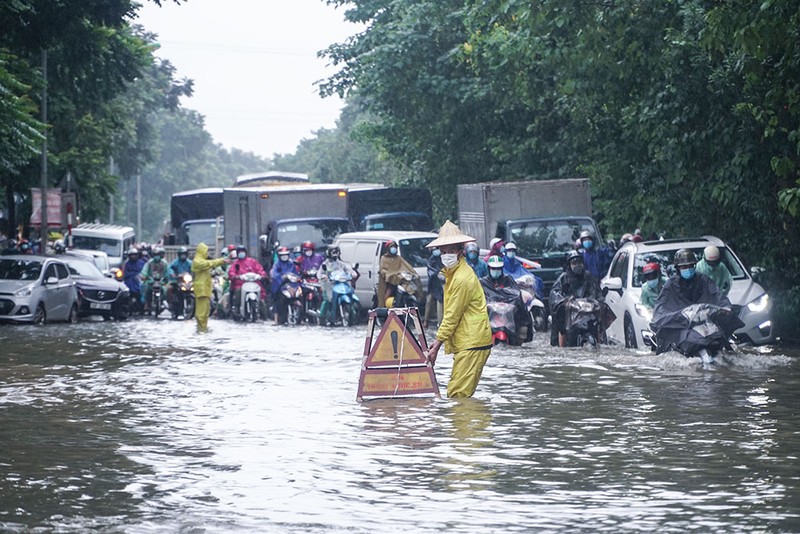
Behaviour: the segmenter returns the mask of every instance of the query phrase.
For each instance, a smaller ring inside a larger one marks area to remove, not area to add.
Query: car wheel
[[[46,324],[46,313],[45,308],[43,303],[39,303],[35,311],[33,319],[33,324],[39,326]]]
[[[628,348],[637,349],[638,345],[634,328],[630,316],[626,314],[624,322],[624,329],[625,347]]]
[[[77,324],[78,322],[78,314],[77,305],[75,304],[74,303],[70,310],[68,317],[67,322],[71,324]]]

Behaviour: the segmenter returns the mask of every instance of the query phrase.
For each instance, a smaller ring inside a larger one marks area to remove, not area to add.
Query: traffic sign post
[[[413,397],[432,394],[439,399],[440,394],[433,367],[424,355],[428,348],[420,319],[416,308],[390,308],[370,311],[358,389],[357,400],[362,401],[369,398],[390,398]],[[376,339],[375,332],[378,317],[386,317]],[[416,338],[414,332],[418,333]]]

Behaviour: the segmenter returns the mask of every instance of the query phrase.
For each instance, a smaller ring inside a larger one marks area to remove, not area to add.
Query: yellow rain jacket
[[[198,244],[192,266],[194,292],[196,297],[211,297],[212,293],[212,287],[211,270],[225,263],[224,259],[220,259],[208,260],[208,246],[202,242]]]
[[[444,317],[435,337],[444,343],[446,353],[452,354],[469,349],[492,346],[492,336],[483,289],[473,269],[461,258],[457,264],[451,269],[444,269],[446,281],[444,288]]]

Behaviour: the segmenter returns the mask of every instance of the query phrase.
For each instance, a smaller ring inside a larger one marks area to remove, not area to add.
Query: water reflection
[[[554,349],[538,336],[531,346],[494,350],[474,399],[408,399],[355,401],[364,332],[357,329],[284,328],[211,322],[209,334],[197,338],[193,322],[133,321],[121,329],[112,323],[63,324],[42,329],[0,328],[4,354],[0,370],[0,530],[129,531],[233,530],[281,532],[357,531],[399,528],[421,533],[446,530],[533,531],[763,531],[765,525],[780,531],[800,530],[797,455],[800,445],[796,408],[800,379],[796,359],[756,350],[725,359],[711,370],[679,355],[660,356],[608,347],[592,351]],[[435,373],[441,382],[449,377],[450,359],[441,356]]]

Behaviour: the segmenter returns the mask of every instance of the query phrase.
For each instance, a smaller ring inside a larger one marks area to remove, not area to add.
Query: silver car
[[[75,283],[64,263],[55,258],[45,256],[25,255],[0,256],[0,322],[28,322],[36,324],[43,324],[50,321],[63,321],[76,322],[78,315],[77,292]]]
[[[616,253],[608,272],[600,284],[607,290],[606,301],[617,317],[607,331],[610,341],[624,344],[630,348],[644,347],[644,339],[652,335],[649,326],[653,312],[640,303],[643,278],[642,269],[645,264],[652,261],[660,264],[663,277],[675,274],[673,259],[677,250],[684,248],[692,250],[697,258],[702,258],[704,248],[710,244],[719,247],[721,259],[732,274],[733,282],[728,297],[734,310],[746,325],[734,333],[737,342],[748,342],[758,345],[773,342],[775,338],[771,320],[772,302],[763,287],[755,281],[734,252],[720,238],[709,236],[699,238],[625,243]]]

